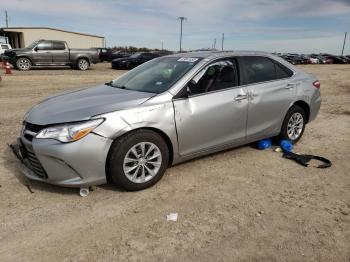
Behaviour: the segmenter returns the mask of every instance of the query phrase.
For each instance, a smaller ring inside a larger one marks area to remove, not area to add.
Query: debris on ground
[[[178,213],[171,213],[167,215],[167,221],[172,221],[176,222],[178,217]]]
[[[33,192],[30,185],[27,184],[25,185],[31,194],[35,193]]]

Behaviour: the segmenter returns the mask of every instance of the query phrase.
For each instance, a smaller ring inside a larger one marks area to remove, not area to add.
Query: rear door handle
[[[241,95],[237,95],[234,99],[236,101],[238,101],[243,100],[248,98],[249,97],[245,94],[239,94]]]

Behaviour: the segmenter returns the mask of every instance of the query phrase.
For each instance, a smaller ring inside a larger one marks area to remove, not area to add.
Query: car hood
[[[96,87],[78,90],[71,92],[67,92],[50,97],[33,107],[27,114],[25,121],[34,124],[41,125],[45,125],[70,122],[85,120],[93,116],[101,114],[120,110],[132,107],[141,104],[156,94],[127,90],[104,85]]]
[[[29,51],[32,49],[25,48],[22,48],[18,49],[8,49],[4,51],[7,52],[5,51],[9,52],[24,52]]]

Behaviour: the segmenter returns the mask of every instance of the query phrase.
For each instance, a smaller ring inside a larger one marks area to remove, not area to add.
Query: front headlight
[[[96,119],[83,122],[72,124],[54,126],[46,128],[40,131],[36,136],[36,138],[41,139],[55,139],[59,141],[64,143],[76,141],[84,137],[94,130],[98,126],[105,120],[103,119]]]

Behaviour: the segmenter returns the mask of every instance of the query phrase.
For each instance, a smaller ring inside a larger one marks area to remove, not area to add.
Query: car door
[[[52,64],[52,41],[42,41],[34,48],[33,53],[33,60],[35,64],[39,65],[43,65]]]
[[[279,133],[284,118],[296,95],[296,87],[297,83],[291,78],[294,72],[278,62],[267,57],[259,56],[247,56],[240,59],[240,67],[242,71],[244,88],[248,95],[249,99],[247,126],[247,139],[250,140],[259,139],[275,135]]]
[[[69,52],[68,48],[64,42],[60,41],[52,41],[52,59],[54,64],[58,64],[63,65],[67,64],[69,61]]]
[[[176,96],[173,101],[175,113],[175,119],[178,138],[179,150],[181,156],[191,155],[202,151],[214,149],[226,145],[243,143],[245,139],[247,112],[248,102],[247,95],[239,85],[236,64],[233,60],[223,60],[214,62],[204,69],[188,84],[187,89],[188,94],[183,97],[180,95]],[[223,68],[232,67],[231,76],[224,79],[220,76]]]

